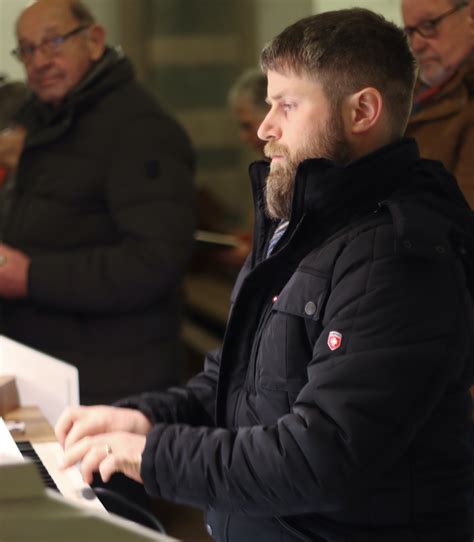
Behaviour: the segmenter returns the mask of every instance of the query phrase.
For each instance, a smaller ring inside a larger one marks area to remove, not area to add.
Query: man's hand
[[[114,472],[120,472],[138,482],[143,483],[140,473],[142,455],[146,442],[146,436],[123,432],[111,432],[83,438],[68,448],[65,452],[62,468],[68,468],[80,461],[80,470],[85,482],[91,484],[94,472],[99,472],[103,481],[107,482]]]
[[[12,128],[8,128],[0,131],[0,165],[9,170],[13,170],[16,169],[20,156],[22,152],[26,133],[25,129],[19,126]]]
[[[65,450],[67,450],[79,441],[87,437],[104,433],[116,432],[118,431],[142,435],[146,435],[150,430],[152,426],[149,420],[139,410],[98,405],[100,406],[88,406],[68,407],[61,415],[55,426],[55,431],[56,437]]]
[[[106,483],[114,472],[121,472],[138,482],[142,482],[140,474],[141,456],[145,447],[146,437],[152,426],[149,420],[139,410],[98,405],[100,406],[89,406],[69,407],[63,412],[55,426],[55,435],[65,450],[63,465],[64,469],[81,462],[80,470],[86,483],[91,483],[94,472],[99,471],[102,478]]]
[[[30,264],[30,258],[22,252],[0,242],[0,297],[12,299],[26,297],[28,293],[27,289],[28,283],[28,275]]]

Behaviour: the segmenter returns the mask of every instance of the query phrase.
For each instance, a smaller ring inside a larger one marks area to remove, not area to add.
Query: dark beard
[[[273,141],[268,142],[265,148],[265,155],[279,154],[285,156],[285,164],[274,168],[268,175],[265,189],[266,201],[266,215],[272,219],[289,219],[291,214],[294,186],[296,174],[299,163],[308,158],[326,158],[339,165],[348,164],[354,157],[354,151],[345,135],[341,114],[335,113],[331,130],[326,126],[324,130],[313,139],[309,141],[298,151],[294,157],[290,156],[287,148]]]

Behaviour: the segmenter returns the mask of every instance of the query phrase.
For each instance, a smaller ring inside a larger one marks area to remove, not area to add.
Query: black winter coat
[[[27,300],[1,301],[1,333],[79,367],[81,401],[85,403],[110,402],[128,394],[150,389],[162,389],[178,381],[180,365],[177,361],[180,311],[180,282],[192,251],[194,223],[194,196],[192,184],[194,157],[188,138],[178,124],[164,112],[136,81],[129,60],[108,49],[105,55],[57,110],[33,98],[19,114],[18,121],[27,127],[28,134],[19,165],[15,187],[2,228],[2,241],[26,252],[31,258]]]
[[[148,436],[143,458],[142,474],[147,492],[207,509],[208,527],[221,542],[319,541],[334,542],[468,542],[472,540],[466,496],[471,486],[471,453],[468,440],[471,407],[469,391],[474,355],[474,314],[467,278],[473,279],[474,220],[454,180],[439,163],[420,160],[414,140],[402,140],[341,168],[325,160],[307,160],[298,169],[290,225],[269,259],[263,258],[274,224],[263,216],[263,186],[268,166],[258,162],[251,170],[256,186],[257,213],[254,250],[238,278],[222,351],[208,356],[204,371],[184,388],[133,398],[123,404],[139,408],[157,424]]]

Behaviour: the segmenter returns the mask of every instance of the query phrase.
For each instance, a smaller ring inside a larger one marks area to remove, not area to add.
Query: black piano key
[[[33,447],[30,441],[17,441],[16,443],[18,448],[24,457],[32,461],[35,465],[39,473],[44,486],[59,492],[59,490],[56,484],[43,464]]]

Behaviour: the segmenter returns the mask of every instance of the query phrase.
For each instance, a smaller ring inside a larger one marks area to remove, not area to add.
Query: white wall
[[[256,52],[257,58],[264,45],[279,33],[286,27],[296,21],[313,13],[313,0],[256,0]],[[331,0],[327,1],[331,4]]]
[[[0,0],[0,73],[6,74],[12,79],[24,79],[24,75],[22,65],[9,53],[16,45],[14,33],[14,28],[16,20],[21,11],[32,1],[30,0]],[[96,17],[97,21],[104,25],[107,31],[107,41],[111,44],[116,44],[120,43],[118,16],[116,8],[117,2],[114,0],[88,0],[86,2],[93,12]]]
[[[379,13],[401,26],[400,0],[256,0],[256,63],[258,60],[258,56],[263,46],[287,26],[303,17],[325,11],[355,7],[363,7]]]
[[[16,45],[14,33],[14,28],[17,17],[21,11],[31,0],[0,0],[0,73],[6,74],[13,79],[23,79],[24,77],[22,65],[9,53]]]
[[[117,5],[120,3],[115,0],[85,0],[85,2],[91,9],[97,21],[106,28],[107,36],[107,43],[111,45],[117,45],[120,41],[119,16]]]
[[[300,18],[318,12],[355,6],[365,7],[381,13],[389,19],[401,25],[401,18],[399,8],[399,0],[256,0],[256,62],[260,49],[273,37],[285,27]],[[23,79],[23,69],[16,59],[10,55],[10,51],[15,47],[14,28],[15,22],[20,12],[32,0],[0,0],[0,73],[5,73],[13,79]],[[116,7],[126,8],[126,4],[115,0],[86,0],[99,22],[107,28],[108,43],[115,45],[121,43],[120,26],[120,15]]]

